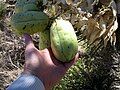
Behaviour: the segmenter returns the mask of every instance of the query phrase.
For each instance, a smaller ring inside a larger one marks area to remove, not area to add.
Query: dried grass
[[[22,72],[22,69],[24,61],[24,46],[25,46],[23,41],[21,37],[15,36],[17,35],[13,33],[10,29],[6,28],[2,29],[4,30],[0,30],[0,90],[4,90],[18,75]]]

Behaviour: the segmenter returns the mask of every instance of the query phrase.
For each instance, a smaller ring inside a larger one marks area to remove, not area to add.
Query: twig
[[[14,64],[11,59],[10,55],[8,55],[9,60],[12,65],[18,69],[20,68]]]

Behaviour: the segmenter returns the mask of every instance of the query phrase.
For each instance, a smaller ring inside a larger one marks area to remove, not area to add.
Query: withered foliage
[[[116,66],[112,64],[118,64],[119,60],[119,54],[114,51],[111,51],[108,47],[110,43],[114,48],[118,39],[116,39],[119,34],[117,33],[116,35],[116,31],[118,28],[118,20],[117,15],[120,14],[120,0],[36,0],[40,10],[44,11],[49,17],[51,19],[51,23],[54,19],[61,17],[66,20],[69,20],[72,24],[78,37],[78,42],[82,43],[81,42],[81,40],[88,43],[87,45],[83,44],[83,47],[86,48],[85,46],[94,45],[92,48],[88,48],[90,52],[95,51],[91,53],[83,59],[83,63],[82,61],[70,70],[64,78],[63,81],[66,83],[64,84],[68,87],[64,87],[63,83],[61,83],[55,89],[57,89],[61,90],[61,88],[84,90],[88,87],[87,90],[107,90],[105,85],[107,85],[116,84],[112,82],[117,79],[112,78],[112,77],[116,77],[113,75],[109,76],[108,74],[115,73],[117,78],[119,78],[119,73],[114,72],[112,68],[116,68],[120,65]],[[13,33],[9,23],[11,15],[14,14],[15,4],[16,0],[0,0],[0,2],[4,3],[3,6],[0,6],[0,19],[2,15],[2,17],[0,27],[1,27],[0,36],[0,74],[1,78],[0,83],[0,88],[1,90],[8,86],[11,81],[15,79],[17,75],[21,72],[20,68],[23,66],[24,60],[24,43],[21,37],[18,37]],[[107,49],[104,49],[102,52],[95,54],[96,52],[99,48],[101,49],[99,46],[107,47]],[[37,44],[38,41],[38,37],[40,37],[36,34],[34,38],[33,38]],[[91,55],[95,55],[94,60],[93,59]],[[3,7],[5,3],[5,9]],[[75,68],[76,72],[73,72]],[[107,57],[102,57],[105,55]],[[119,87],[119,85],[116,86]]]

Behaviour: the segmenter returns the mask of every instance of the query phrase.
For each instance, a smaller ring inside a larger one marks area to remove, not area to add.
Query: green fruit
[[[50,30],[46,30],[48,29],[45,30],[39,33],[39,49],[42,50],[46,48],[49,48],[50,46]]]
[[[4,16],[6,7],[5,9],[5,3],[2,1],[0,1],[0,21]]]
[[[36,0],[17,0],[16,3],[18,4],[22,3],[23,4],[27,4],[34,3],[34,4],[38,1]]]
[[[24,11],[24,6],[25,6],[28,8],[29,7],[30,9],[28,10],[33,9],[36,9],[34,8],[38,6],[34,6],[36,5],[36,0],[17,0],[16,4],[15,5],[15,12],[18,13]],[[29,5],[27,4],[35,4],[33,5]],[[27,6],[25,5],[28,5],[29,6]],[[32,7],[30,7],[30,6],[31,6]],[[31,11],[32,11],[33,10],[31,10]]]
[[[29,11],[25,12],[22,12],[14,14],[11,19],[11,23],[12,27],[16,30],[14,31],[21,35],[25,33],[32,34],[42,31],[47,27],[49,20],[48,16],[43,12],[33,11]]]
[[[15,12],[18,13],[23,11],[23,8],[24,4],[22,3],[16,3],[15,6]]]
[[[56,20],[52,25],[50,32],[51,47],[54,55],[57,59],[63,62],[68,62],[73,59],[76,54],[78,50],[78,44],[76,35],[74,31],[73,27],[69,21],[64,20],[60,19],[61,20]]]
[[[26,4],[25,6],[24,4],[23,11],[38,11],[39,10],[37,6],[34,4]]]

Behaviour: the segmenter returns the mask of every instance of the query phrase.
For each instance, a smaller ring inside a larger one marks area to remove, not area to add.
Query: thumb
[[[24,34],[24,38],[26,47],[25,52],[25,60],[28,61],[26,60],[31,60],[32,57],[33,59],[33,55],[36,56],[33,54],[36,54],[36,49],[33,43],[31,36],[27,34]]]
[[[28,49],[32,49],[34,46],[31,36],[28,34],[24,34],[24,38],[27,51]]]
[[[32,37],[28,34],[24,34],[24,38],[26,47],[25,52],[25,58],[27,58],[31,56],[35,51],[35,47],[33,41],[32,42]]]

